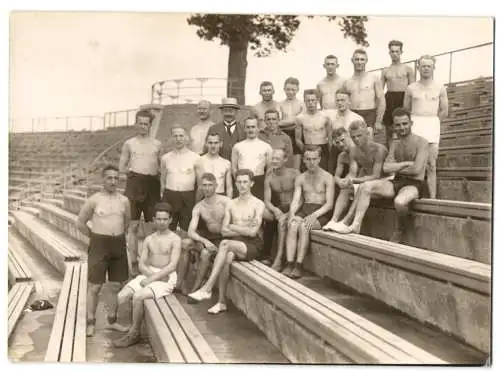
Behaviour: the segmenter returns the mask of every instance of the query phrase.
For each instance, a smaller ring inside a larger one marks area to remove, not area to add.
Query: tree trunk
[[[227,88],[227,96],[237,98],[238,104],[245,105],[245,88],[247,64],[248,40],[244,40],[242,41],[234,41],[229,43],[229,56],[228,65]]]

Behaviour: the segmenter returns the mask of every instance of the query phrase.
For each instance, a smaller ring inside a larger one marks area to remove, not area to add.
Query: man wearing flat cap
[[[246,135],[244,130],[244,126],[236,121],[236,115],[240,107],[237,102],[236,98],[224,98],[220,107],[223,118],[223,122],[211,126],[208,132],[208,135],[215,134],[219,134],[223,143],[220,151],[220,155],[227,160],[231,161],[232,148],[234,144],[245,139]]]

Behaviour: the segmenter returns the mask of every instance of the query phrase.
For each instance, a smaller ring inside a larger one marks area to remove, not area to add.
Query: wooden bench
[[[403,236],[402,242],[408,245],[440,253],[464,258],[489,264],[491,260],[491,204],[454,201],[450,200],[428,199],[418,199],[411,204],[409,225]],[[362,225],[361,234],[385,240],[390,239],[396,227],[396,214],[392,200],[372,200],[371,205],[366,214]]]
[[[75,242],[68,242],[68,238],[60,236],[63,234],[55,231],[54,228],[36,217],[21,211],[16,211],[12,213],[15,220],[16,229],[61,273],[65,273],[66,263],[72,261],[77,261],[81,258],[82,253],[79,249],[75,247]]]
[[[231,279],[229,285],[229,295],[235,306],[254,322],[275,346],[293,363],[330,363],[431,364],[443,364],[448,363],[429,353],[319,294],[254,260],[250,262],[234,262],[231,267]]]
[[[61,290],[57,304],[51,332],[45,357],[45,362],[84,362],[86,359],[86,307],[87,285],[87,264],[79,262],[67,263]]]
[[[145,318],[149,340],[156,358],[158,362],[181,363],[219,363],[211,348],[196,327],[177,299],[173,294],[159,299],[150,299],[145,301]]]
[[[490,352],[491,314],[491,266],[478,262],[355,234],[345,235],[320,231],[312,231],[310,251],[304,263],[306,268],[320,277],[328,277],[361,293],[375,298],[424,323],[430,324],[486,353]]]
[[[10,289],[8,295],[8,338],[9,340],[24,310],[35,287],[33,282],[16,282]]]
[[[20,255],[16,250],[17,248],[13,245],[9,243],[8,256],[8,268],[9,282],[13,283],[31,281],[32,277],[31,271]]]

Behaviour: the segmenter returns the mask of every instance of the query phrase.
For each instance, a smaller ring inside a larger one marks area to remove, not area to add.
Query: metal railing
[[[135,115],[138,109],[129,109],[127,110],[116,111],[110,112],[106,112],[103,117],[104,125],[105,128],[110,128],[124,126],[134,125],[135,121]]]
[[[155,82],[151,88],[151,103],[156,104],[177,104],[197,102],[202,99],[206,99],[210,101],[219,101],[226,96],[227,82],[227,78],[207,77],[196,78],[190,77],[188,78],[182,78],[159,81]]]
[[[445,85],[455,81],[460,81],[471,80],[476,78],[493,76],[494,66],[494,49],[493,42],[489,42],[469,47],[462,48],[433,55],[436,60],[436,67],[434,73],[434,80]],[[408,61],[404,61],[403,64],[411,66],[414,71],[416,80],[418,77],[418,58]],[[380,72],[384,67],[370,70],[368,72]]]

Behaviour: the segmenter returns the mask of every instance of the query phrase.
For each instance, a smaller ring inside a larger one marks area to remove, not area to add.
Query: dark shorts
[[[158,176],[145,175],[132,172],[128,172],[125,193],[129,200],[131,209],[131,220],[139,220],[142,212],[146,222],[152,222],[154,215],[154,209],[156,204],[160,199],[160,190],[161,186]]]
[[[295,136],[295,129],[282,129],[282,133],[283,132],[289,136],[291,140],[293,153],[294,155],[299,154],[301,154],[301,152],[297,144]]]
[[[296,215],[302,218],[304,218],[311,214],[323,206],[321,204],[305,203],[304,203],[301,208],[297,211]],[[325,214],[319,217],[318,221],[322,227],[323,226],[327,224],[330,220],[332,216],[333,212],[334,211],[330,211]]]
[[[279,209],[284,213],[286,213],[288,212],[290,208],[290,204],[281,205],[280,197],[279,193],[273,190],[271,190],[271,203]]]
[[[91,233],[89,242],[88,255],[88,281],[93,284],[104,284],[107,272],[109,282],[123,282],[129,279],[129,275],[125,234],[117,236],[113,236]]]
[[[264,199],[264,183],[265,175],[261,175],[259,176],[255,176],[253,179],[254,184],[251,190],[251,192],[254,196],[263,201]]]
[[[366,110],[350,110],[352,111],[363,117],[364,120],[367,125],[368,126],[373,128],[376,120],[376,109],[370,109]]]
[[[227,240],[238,241],[244,243],[247,249],[247,253],[245,258],[242,260],[250,261],[258,257],[264,246],[262,239],[259,237],[237,236],[235,237],[230,237],[226,238]]]
[[[392,181],[395,192],[395,195],[397,195],[401,189],[407,186],[413,186],[417,188],[419,196],[419,198],[428,197],[429,194],[427,185],[425,181],[423,180],[412,179],[412,178],[396,175]]]
[[[171,231],[175,231],[178,225],[182,230],[187,231],[191,220],[192,213],[192,209],[194,208],[196,196],[196,191],[176,191],[165,189],[162,201],[167,203],[171,206],[172,210],[172,221],[169,227]]]
[[[386,92],[385,96],[386,104],[386,109],[384,113],[383,121],[384,125],[388,127],[388,128],[392,133],[392,114],[395,109],[400,107],[402,108],[404,104],[404,96],[405,92]]]
[[[215,246],[219,247],[219,246],[221,242],[224,238],[220,233],[214,233],[209,231],[206,227],[202,227],[198,226],[197,232],[199,235],[213,243]]]

